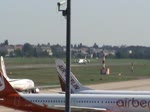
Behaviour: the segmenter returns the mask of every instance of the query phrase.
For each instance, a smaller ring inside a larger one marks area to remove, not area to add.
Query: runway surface
[[[95,89],[99,89],[100,91],[100,89],[105,90],[134,90],[136,91],[141,90],[150,91],[150,79],[143,79],[139,80],[126,81],[118,82],[114,82],[99,84],[92,85],[88,85],[88,87]],[[22,111],[16,110],[7,108],[2,106],[0,106],[0,112],[15,112],[13,111],[18,112],[24,112]],[[59,91],[60,93],[61,89],[59,88],[55,88],[57,89],[53,89],[43,90],[40,92],[45,93],[53,93],[57,91]]]

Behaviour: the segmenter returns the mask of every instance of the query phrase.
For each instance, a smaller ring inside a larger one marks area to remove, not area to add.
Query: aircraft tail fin
[[[6,79],[1,71],[0,72],[0,97],[6,96],[12,94],[16,94],[17,93],[14,89]]]
[[[5,78],[9,81],[9,77],[7,75],[6,69],[3,57],[1,55],[1,69]]]
[[[66,91],[66,87],[65,83],[59,75],[58,76],[61,88],[61,89],[64,93]]]
[[[62,60],[58,59],[56,61],[56,66],[58,73],[58,75],[62,89],[62,91],[65,91],[66,81],[66,66],[64,62]],[[88,88],[82,85],[77,79],[71,71],[70,73],[70,77],[71,83],[70,81],[71,85],[70,88],[71,86],[71,93],[76,93],[83,90],[90,90],[90,88]]]

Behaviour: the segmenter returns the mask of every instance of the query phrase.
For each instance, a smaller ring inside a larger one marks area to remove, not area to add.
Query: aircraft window
[[[100,102],[103,103],[103,101]]]
[[[96,102],[99,103],[99,101]]]

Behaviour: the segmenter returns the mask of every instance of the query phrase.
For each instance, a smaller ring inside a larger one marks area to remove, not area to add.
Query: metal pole
[[[71,72],[70,67],[70,57],[71,59],[70,47],[71,43],[70,45],[71,41],[71,0],[67,0],[67,10],[66,8],[67,13],[67,17],[66,20],[67,18],[66,27],[67,25],[66,34],[67,35],[66,42],[66,95],[65,99],[66,97],[65,102],[66,100],[65,105],[65,112],[71,112],[70,105],[70,70]]]

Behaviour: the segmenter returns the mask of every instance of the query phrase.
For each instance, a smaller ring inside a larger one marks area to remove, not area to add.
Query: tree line
[[[106,56],[108,58],[125,59],[123,58],[141,59],[150,59],[150,47],[144,46],[128,46],[122,45],[124,46],[118,46],[104,45],[100,47],[99,48],[98,44],[94,43],[93,46],[89,46],[91,47],[82,44],[82,43],[78,44],[71,45],[71,53],[72,57],[77,58],[89,57],[92,55],[93,57],[91,58],[101,58],[103,55],[103,50],[108,52]],[[54,45],[50,45],[50,43],[46,44],[30,45],[32,44],[26,43],[25,43],[22,48],[23,49],[13,49],[15,50],[11,53],[10,51],[10,57],[47,57],[53,57],[62,58],[66,56],[66,53],[65,46],[62,46],[58,44]],[[2,56],[6,56],[8,52],[9,51],[5,50],[1,49],[5,46],[9,46],[8,40],[5,40],[4,42],[0,44],[0,49],[1,47],[0,54]],[[86,51],[85,49],[86,54],[82,54],[81,50],[86,48]],[[50,56],[50,50],[49,52],[46,48],[50,48],[52,54]],[[43,45],[45,47],[45,50],[42,50]],[[113,51],[114,52],[113,56],[111,53],[108,53]]]

